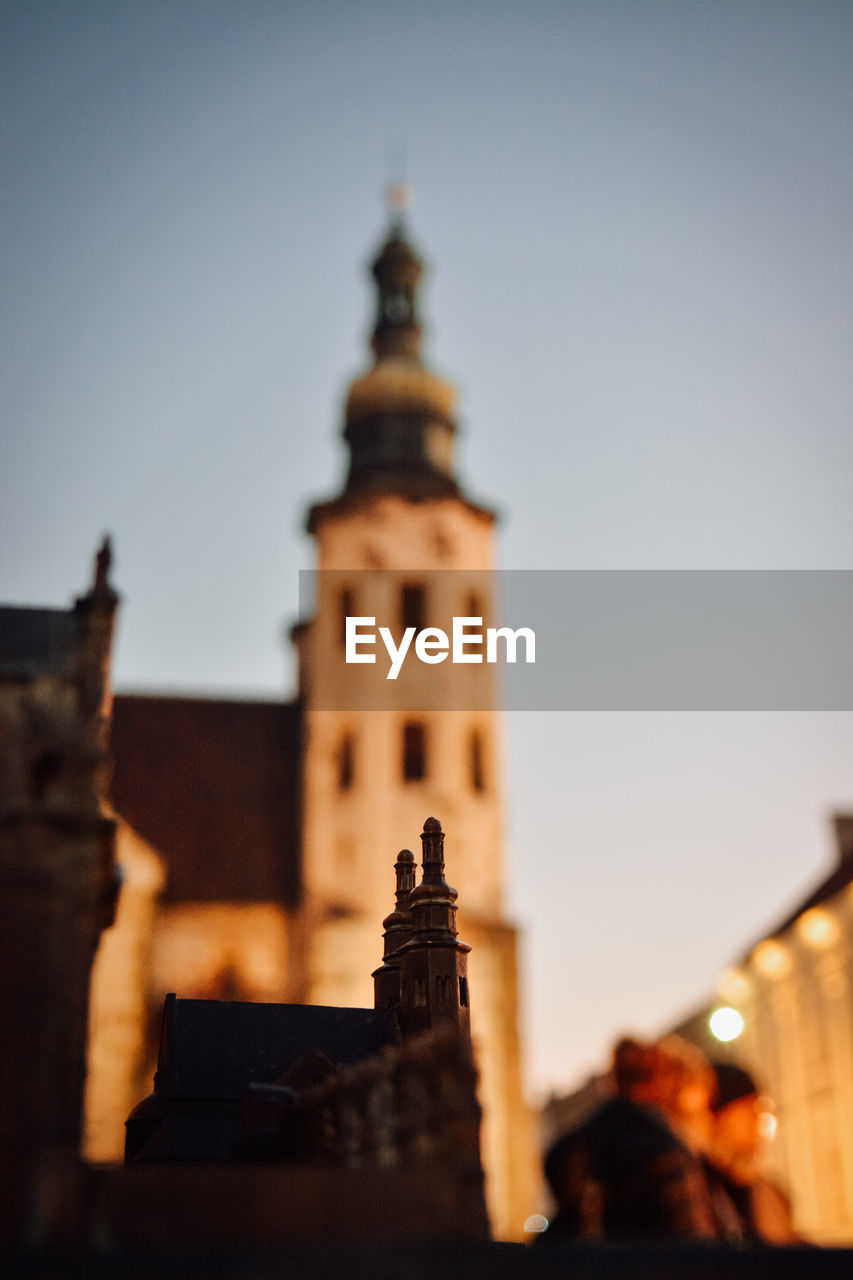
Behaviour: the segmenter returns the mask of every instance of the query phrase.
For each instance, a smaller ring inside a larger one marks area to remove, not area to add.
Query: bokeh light
[[[744,1028],[744,1021],[740,1013],[730,1006],[722,1006],[713,1011],[709,1020],[709,1026],[712,1033],[717,1040],[726,1043],[735,1040],[742,1032]]]

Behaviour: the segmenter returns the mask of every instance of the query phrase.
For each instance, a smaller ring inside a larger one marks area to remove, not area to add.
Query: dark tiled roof
[[[350,1064],[375,1056],[384,1046],[398,1039],[394,1017],[390,1013],[365,1009],[181,999],[170,996],[166,999],[158,1071],[158,1089],[173,1095],[201,1098],[241,1097],[250,1083],[272,1083],[301,1055],[310,1050],[321,1050],[334,1064]]]
[[[72,610],[50,608],[3,606],[0,610],[0,679],[31,679],[36,676],[66,670],[79,642],[79,619]]]
[[[115,695],[110,744],[114,761],[112,800],[117,811],[164,856],[168,870],[164,901],[281,901],[292,904],[298,901],[301,879],[300,778],[302,712],[298,703],[253,702],[161,696]]]

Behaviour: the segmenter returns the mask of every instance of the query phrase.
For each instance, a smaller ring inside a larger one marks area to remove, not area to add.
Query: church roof
[[[164,902],[265,901],[298,902],[301,882],[300,776],[302,720],[300,704],[271,702],[125,694],[114,697],[110,748],[114,762],[111,797],[114,807],[164,858],[168,871]]]
[[[221,1099],[242,1097],[250,1083],[272,1083],[305,1052],[320,1051],[334,1064],[352,1064],[374,1056],[385,1046],[400,1039],[393,1013],[369,1009],[287,1004],[184,999],[169,994],[165,1004],[157,1088],[178,1096]]]

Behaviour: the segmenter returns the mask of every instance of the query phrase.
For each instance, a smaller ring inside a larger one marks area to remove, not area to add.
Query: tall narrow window
[[[346,732],[340,743],[337,756],[338,788],[342,791],[348,790],[353,786],[355,774],[355,761],[354,738],[352,733]]]
[[[401,598],[401,621],[403,629],[414,627],[416,631],[422,630],[426,624],[426,592],[423,584],[413,583],[406,583],[402,585]]]
[[[405,781],[420,781],[426,776],[426,738],[424,725],[419,722],[406,722],[403,728],[403,777]]]
[[[477,593],[472,591],[468,594],[466,602],[466,611],[468,616],[475,617],[480,617],[485,622],[484,612],[482,599]]]
[[[469,739],[469,773],[472,789],[477,792],[485,791],[484,752],[482,738],[478,729],[474,729],[471,733]]]
[[[347,587],[343,587],[340,591],[338,600],[339,610],[339,637],[341,646],[344,646],[346,641],[346,619],[350,616],[355,616],[355,603],[354,594],[351,588]]]

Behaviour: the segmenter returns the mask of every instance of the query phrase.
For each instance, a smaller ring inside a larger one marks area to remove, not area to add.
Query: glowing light
[[[760,1137],[767,1142],[771,1142],[775,1137],[777,1129],[777,1119],[770,1111],[763,1111],[759,1113],[757,1120],[757,1127]]]
[[[740,1013],[734,1008],[727,1006],[723,1006],[716,1009],[711,1015],[709,1021],[710,1030],[717,1040],[726,1043],[734,1040],[741,1034],[744,1028],[744,1021]]]
[[[813,908],[803,914],[797,923],[797,930],[803,940],[809,945],[816,948],[826,948],[831,946],[838,940],[839,932],[838,926],[834,919],[825,911],[818,908]]]
[[[752,959],[756,967],[763,976],[772,979],[779,978],[787,974],[791,967],[791,960],[787,950],[781,942],[773,939],[766,939],[755,948],[752,954]]]
[[[544,1232],[549,1227],[549,1222],[547,1218],[540,1214],[533,1214],[527,1218],[524,1224],[524,1229],[525,1233],[536,1234]]]

